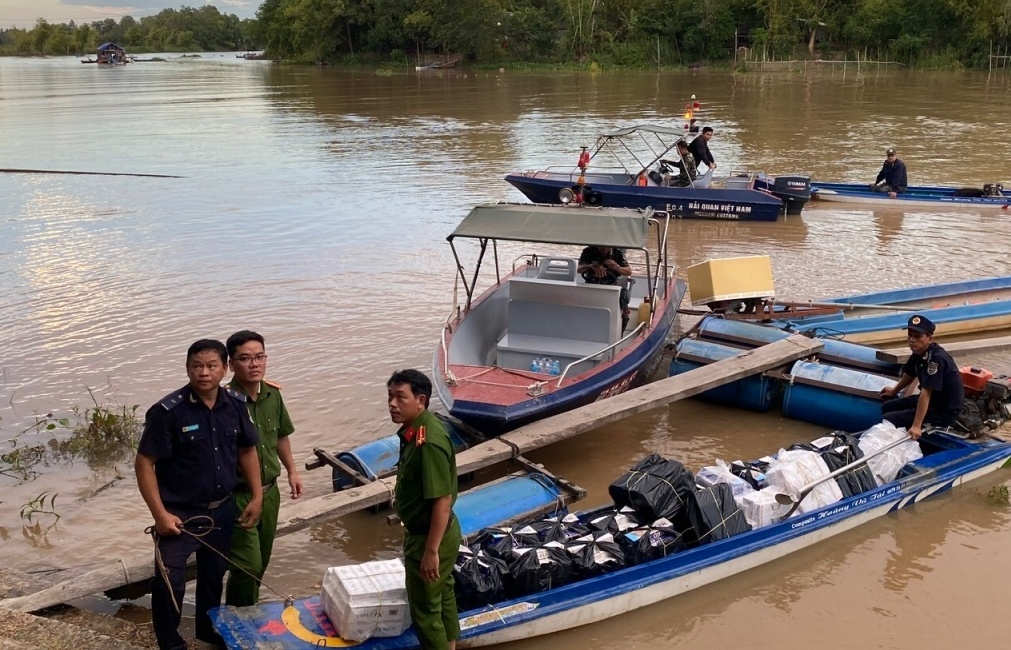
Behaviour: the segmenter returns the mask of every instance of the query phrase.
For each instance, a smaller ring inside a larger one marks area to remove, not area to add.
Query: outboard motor
[[[783,201],[787,215],[800,215],[804,206],[810,199],[811,193],[810,177],[799,175],[777,176],[770,190],[772,194]]]
[[[999,183],[988,183],[983,185],[983,196],[988,197],[1004,197],[1004,186]]]

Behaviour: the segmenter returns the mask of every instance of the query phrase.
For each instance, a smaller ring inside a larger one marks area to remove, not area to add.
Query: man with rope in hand
[[[205,339],[195,342],[187,351],[186,367],[189,383],[148,409],[135,463],[139,490],[154,519],[155,573],[152,584],[152,618],[155,635],[161,650],[184,649],[188,646],[178,631],[186,582],[185,573],[187,559],[196,551],[197,573],[195,629],[197,639],[220,645],[222,640],[213,628],[207,612],[220,604],[229,549],[236,514],[233,493],[240,469],[252,496],[237,520],[245,528],[256,526],[262,507],[262,490],[257,450],[258,434],[246,408],[245,397],[220,385],[226,371],[227,350],[221,341]]]

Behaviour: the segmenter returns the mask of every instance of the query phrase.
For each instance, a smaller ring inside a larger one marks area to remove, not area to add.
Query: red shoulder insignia
[[[416,445],[417,447],[425,443],[426,439],[426,433],[425,426],[423,425],[418,428],[417,432]]]
[[[264,379],[263,382],[267,385],[276,389],[279,391],[282,390],[282,386],[278,383],[270,380]]]

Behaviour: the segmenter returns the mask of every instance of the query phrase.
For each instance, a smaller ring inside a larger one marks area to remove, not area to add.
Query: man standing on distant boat
[[[452,510],[457,497],[458,485],[455,452],[450,436],[441,421],[428,410],[432,389],[431,380],[418,370],[409,369],[395,372],[388,381],[388,409],[393,422],[401,425],[397,433],[400,443],[398,471],[393,504],[406,531],[403,546],[408,601],[415,631],[423,650],[454,650],[460,629],[454,588],[453,569],[462,537],[459,523]]]
[[[587,246],[582,252],[578,262],[577,271],[588,284],[620,285],[619,300],[622,322],[622,333],[627,326],[630,317],[629,306],[630,300],[626,278],[632,274],[631,268],[620,249],[607,246]]]
[[[701,135],[692,140],[688,146],[688,150],[694,158],[696,164],[704,163],[709,170],[715,170],[717,166],[713,156],[709,148],[709,142],[712,138],[714,134],[714,129],[709,126],[705,126],[702,130]]]
[[[881,170],[878,175],[874,184],[870,186],[874,192],[887,192],[891,198],[895,198],[906,190],[908,185],[906,167],[903,161],[898,158],[895,148],[887,148],[886,153],[886,159]]]
[[[920,437],[925,421],[936,427],[952,426],[957,420],[964,402],[964,385],[958,368],[951,356],[932,339],[936,325],[924,316],[912,315],[907,322],[908,344],[913,354],[901,369],[901,377],[895,386],[881,389],[881,397],[890,399],[881,406],[884,418],[898,427],[905,427],[914,441]],[[920,394],[896,398],[904,389],[912,384],[917,379],[920,385]]]
[[[155,565],[151,602],[153,627],[160,650],[186,649],[187,644],[178,631],[185,592],[187,559],[196,552],[197,576],[195,625],[197,639],[214,644],[222,643],[211,622],[207,611],[220,605],[228,551],[237,510],[232,495],[240,467],[251,495],[237,522],[243,528],[255,527],[263,502],[256,448],[259,437],[246,409],[244,397],[220,385],[226,371],[227,351],[223,342],[205,339],[193,343],[187,351],[186,364],[189,385],[173,392],[147,411],[135,463],[139,490],[154,519]]]
[[[245,396],[249,414],[259,433],[258,456],[263,495],[262,513],[258,524],[252,528],[234,528],[231,544],[231,559],[234,566],[230,572],[226,589],[226,605],[247,606],[256,604],[259,599],[259,586],[268,565],[276,532],[281,497],[277,483],[283,463],[286,470],[291,499],[299,499],[302,493],[303,485],[293,458],[289,436],[293,433],[294,427],[282,398],[280,385],[265,379],[267,360],[264,338],[256,332],[244,330],[231,334],[226,343],[230,365],[234,375],[228,386]],[[237,507],[242,509],[251,497],[249,486],[241,479],[235,489]]]

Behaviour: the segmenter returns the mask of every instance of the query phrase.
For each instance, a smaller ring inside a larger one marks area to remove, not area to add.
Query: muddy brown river
[[[0,59],[0,167],[163,174],[181,178],[0,173],[0,452],[66,433],[21,433],[41,414],[65,415],[97,398],[145,408],[185,382],[184,351],[193,340],[254,328],[267,338],[270,377],[281,383],[296,427],[292,448],[300,462],[317,446],[337,450],[391,433],[383,385],[392,370],[412,366],[427,370],[452,298],[454,263],[445,238],[474,203],[523,198],[501,179],[511,171],[575,162],[579,147],[609,127],[649,123],[680,125],[681,108],[693,92],[704,105],[699,118],[717,130],[711,146],[722,171],[747,168],[776,173],[807,172],[817,179],[871,183],[889,145],[899,148],[913,184],[977,185],[1011,179],[1011,75],[862,70],[736,75],[720,72],[582,74],[479,71],[380,74],[242,61],[229,54],[99,69],[70,58]],[[1001,614],[1010,577],[1011,509],[986,502],[986,491],[1011,479],[1005,470],[764,566],[625,616],[523,643],[523,648],[682,648],[754,645],[793,648],[1005,647],[1011,619]],[[681,269],[714,256],[771,255],[779,296],[807,300],[878,289],[1008,274],[1008,212],[975,210],[881,210],[821,205],[775,223],[676,221],[668,249]],[[137,491],[130,460],[109,467],[79,459],[43,467],[31,482],[0,475],[0,564],[28,571],[65,567],[144,552],[149,515]],[[686,401],[599,429],[529,456],[589,490],[586,506],[606,502],[608,483],[644,454],[658,451],[695,469],[714,460],[758,457],[823,430],[771,414],[757,414]],[[363,512],[279,539],[266,581],[280,592],[307,595],[317,589],[324,566],[395,556],[400,537],[382,518]],[[59,521],[43,516],[26,526],[20,508],[43,493],[55,494]],[[996,372],[1011,373],[1011,354],[969,357]],[[322,470],[304,475],[309,497],[329,490],[329,474]]]

